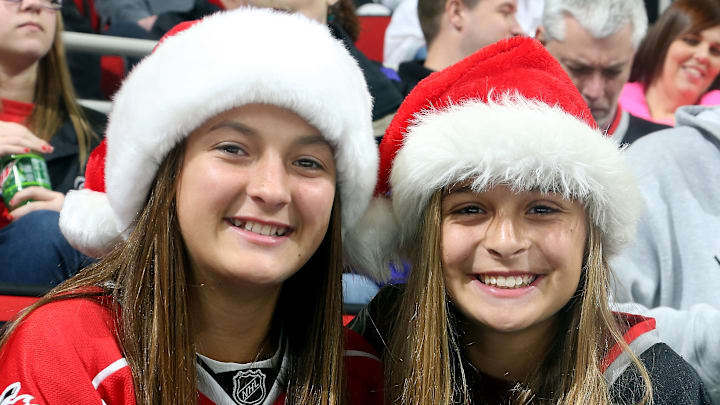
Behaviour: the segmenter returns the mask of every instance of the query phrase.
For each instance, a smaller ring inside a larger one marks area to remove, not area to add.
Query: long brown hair
[[[76,94],[70,76],[61,35],[63,30],[62,17],[58,11],[56,18],[56,29],[53,43],[48,53],[39,61],[34,98],[34,109],[28,119],[28,127],[40,138],[49,141],[69,116],[77,137],[79,162],[83,168],[89,154],[91,140],[96,136],[76,100]]]
[[[461,316],[448,297],[445,285],[441,252],[441,208],[443,191],[437,191],[431,198],[425,211],[418,232],[417,243],[410,253],[413,269],[408,280],[407,288],[398,308],[398,318],[389,340],[389,350],[385,353],[387,403],[410,404],[470,404],[472,397],[463,366],[463,349],[460,341],[463,333]],[[551,348],[530,378],[513,389],[512,404],[546,403],[567,405],[576,404],[611,404],[609,389],[602,372],[601,362],[613,345],[618,344],[630,357],[645,383],[641,404],[652,404],[652,388],[647,370],[624,341],[616,318],[609,307],[608,298],[610,271],[602,252],[601,234],[596,226],[590,225],[583,270],[576,294],[559,314],[557,335]]]
[[[187,403],[189,398],[197,398],[196,354],[189,313],[190,265],[178,222],[175,195],[185,147],[183,142],[168,154],[158,170],[146,204],[138,216],[133,230],[126,241],[119,244],[98,262],[82,270],[26,310],[10,325],[0,343],[0,349],[8,337],[32,311],[41,306],[55,301],[72,298],[106,296],[108,304],[115,315],[116,336],[133,375],[136,403],[141,404],[170,404]],[[286,340],[290,362],[287,389],[287,404],[343,404],[343,336],[341,318],[341,274],[342,270],[340,206],[336,197],[332,212],[330,226],[318,250],[305,265],[283,285],[273,322],[281,326]]]
[[[720,2],[713,0],[676,0],[666,9],[655,24],[648,30],[647,34],[639,46],[635,56],[629,80],[633,82],[641,82],[646,89],[662,74],[667,53],[672,42],[684,35],[690,33],[695,34],[707,29],[720,25]],[[715,90],[720,89],[720,76],[711,85],[709,90]]]

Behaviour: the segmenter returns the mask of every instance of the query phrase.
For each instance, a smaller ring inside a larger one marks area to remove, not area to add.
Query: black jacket
[[[380,69],[379,64],[371,61],[359,50],[355,46],[350,37],[341,27],[333,23],[329,23],[328,26],[332,35],[343,42],[349,52],[357,61],[362,71],[374,101],[373,105],[372,116],[373,121],[377,120],[395,112],[403,100],[404,97],[393,83]]]
[[[65,193],[72,189],[79,189],[84,183],[84,171],[81,166],[79,159],[79,153],[76,133],[71,121],[67,119],[51,139],[50,143],[54,148],[52,153],[44,156],[48,167],[53,190]],[[104,133],[107,117],[103,114],[94,110],[84,108],[83,111],[91,126],[97,135],[91,141],[91,146],[88,153],[98,145]]]

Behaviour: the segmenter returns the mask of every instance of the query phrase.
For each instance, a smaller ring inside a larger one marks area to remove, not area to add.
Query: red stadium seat
[[[383,59],[384,35],[387,28],[390,22],[390,16],[358,16],[361,29],[357,40],[355,44],[360,51],[371,60],[382,63]]]

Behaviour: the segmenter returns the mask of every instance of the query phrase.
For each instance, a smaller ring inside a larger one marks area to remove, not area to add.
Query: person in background
[[[385,31],[383,53],[383,65],[396,71],[401,63],[417,59],[425,60],[427,55],[427,47],[418,16],[418,0],[403,0],[393,11],[390,23]],[[544,0],[518,0],[517,5],[516,18],[524,33],[529,36],[534,36],[541,19]]]
[[[377,174],[377,150],[370,121],[372,101],[358,65],[340,41],[333,39],[326,27],[305,17],[272,10],[243,8],[178,26],[131,73],[115,97],[105,142],[95,149],[88,164],[86,188],[69,194],[61,211],[61,229],[74,246],[99,259],[28,309],[9,327],[0,344],[0,390],[6,403],[60,404],[69,402],[105,404],[246,404],[280,405],[381,404],[381,364],[363,338],[341,327],[341,277],[343,261],[343,237],[363,213],[372,194]]]
[[[554,58],[536,41],[529,38],[513,38],[491,45],[420,83],[404,101],[380,146],[380,169],[376,198],[362,223],[353,233],[372,247],[375,236],[377,250],[365,250],[369,261],[380,263],[396,254],[407,257],[414,265],[406,286],[386,286],[351,325],[384,353],[387,404],[617,404],[694,405],[711,403],[696,371],[658,338],[651,318],[611,311],[608,294],[612,272],[606,263],[632,238],[643,201],[633,177],[616,144],[599,130],[577,89]]]
[[[203,17],[221,9],[218,5],[208,0],[93,0],[102,24],[109,27],[107,34],[112,35],[143,39],[158,39],[178,23]]]
[[[373,110],[373,124],[375,137],[379,139],[384,132],[403,98],[397,87],[381,69],[377,63],[371,61],[354,45],[353,32],[347,32],[346,27],[351,28],[358,26],[352,22],[355,18],[353,0],[338,0],[334,1],[322,0],[239,0],[236,5],[249,5],[264,8],[271,8],[300,13],[310,18],[327,25],[335,38],[342,40],[360,66],[362,70],[374,101]]]
[[[103,114],[78,106],[69,74],[60,33],[63,28],[60,12],[61,3],[57,0],[0,0],[0,158],[13,154],[35,153],[44,157],[48,167],[52,191],[38,186],[18,191],[7,206],[0,200],[0,283],[32,285],[49,288],[66,279],[80,268],[87,258],[69,246],[58,229],[58,214],[68,191],[82,186],[84,167],[91,149],[100,142],[97,133],[102,133],[106,118]]]
[[[546,45],[548,50],[562,65],[582,95],[600,128],[619,143],[631,143],[643,135],[666,128],[629,114],[618,102],[621,90],[629,78],[635,52],[647,30],[647,17],[643,2],[639,0],[600,0],[594,1],[572,0],[546,0],[542,23],[537,37]]]
[[[636,116],[670,126],[674,125],[675,113],[678,107],[685,105],[720,105],[720,3],[716,0],[677,0],[672,3],[648,32],[637,52],[630,77],[630,82],[624,87],[620,97],[620,102],[625,110]]]
[[[427,57],[423,60],[413,60],[399,64],[398,73],[403,85],[403,92],[406,96],[420,81],[435,71],[441,70],[461,60],[483,47],[505,38],[523,34],[522,30],[515,17],[517,6],[517,0],[418,0],[417,12],[423,35],[427,44]]]
[[[720,172],[720,106],[685,106],[677,109],[675,128],[664,130],[640,140],[629,147],[626,155],[629,163],[640,183],[640,188],[646,203],[646,210],[640,219],[635,240],[613,260],[612,265],[616,271],[617,281],[614,296],[618,309],[638,313],[655,318],[659,337],[696,368],[715,403],[720,403],[720,304],[717,294],[720,289],[720,181],[715,174]]]

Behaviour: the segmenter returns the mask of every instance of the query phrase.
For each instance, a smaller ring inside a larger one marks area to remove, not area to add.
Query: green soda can
[[[0,159],[0,191],[5,204],[9,209],[10,205],[10,201],[18,191],[34,186],[39,186],[51,190],[50,178],[46,163],[42,156],[30,153],[28,154],[18,154],[6,156]],[[22,205],[28,202],[27,200]]]

